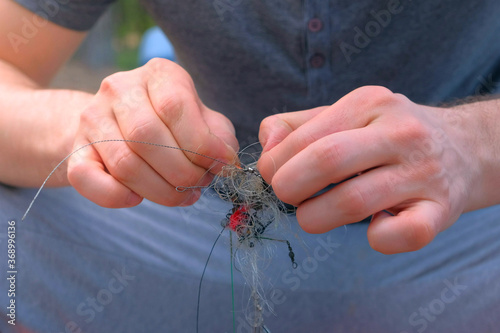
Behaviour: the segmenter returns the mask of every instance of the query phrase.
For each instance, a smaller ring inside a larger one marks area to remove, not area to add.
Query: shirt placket
[[[331,68],[330,26],[329,1],[321,0],[305,0],[305,22],[304,22],[306,33],[306,61],[308,88],[308,97],[312,102],[325,103],[329,100],[328,91]]]

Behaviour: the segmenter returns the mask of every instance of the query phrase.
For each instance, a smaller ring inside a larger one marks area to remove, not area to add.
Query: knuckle
[[[91,119],[81,122],[80,130],[83,131],[87,139],[91,142],[96,142],[107,139],[110,139],[110,135],[114,132],[115,127],[115,123],[111,119],[104,117],[90,117]]]
[[[92,142],[102,140],[109,131],[112,126],[108,119],[102,116],[97,108],[98,107],[91,106],[86,109],[80,114],[80,118],[79,131],[84,132],[87,139]]]
[[[165,91],[172,93],[180,88],[183,88],[192,91],[192,95],[196,95],[196,91],[193,80],[187,71],[179,65],[169,60],[160,58],[153,58],[145,65],[138,69],[140,72],[142,77],[145,77],[146,85],[150,95],[163,95]]]
[[[130,150],[126,149],[116,153],[109,161],[106,166],[110,174],[117,180],[122,183],[127,183],[129,179],[133,178],[136,173],[137,168],[136,166],[134,153]]]
[[[352,185],[343,191],[343,192],[338,204],[338,209],[342,212],[344,216],[351,220],[355,220],[360,218],[360,213],[364,212],[367,205],[368,199],[364,191],[357,185]],[[362,218],[367,216],[363,216]]]
[[[94,105],[90,105],[87,107],[81,112],[80,117],[80,125],[87,125],[90,127],[94,127],[94,125],[98,124],[97,115],[96,117],[97,111],[96,113],[97,109]]]
[[[354,97],[367,103],[372,105],[376,105],[385,104],[392,101],[396,100],[396,95],[392,91],[387,88],[380,86],[364,86],[359,88],[358,88],[352,92],[353,96]]]
[[[329,142],[316,145],[316,149],[313,150],[313,155],[312,157],[315,162],[315,169],[321,173],[326,174],[331,173],[342,161],[345,157],[345,152],[342,145],[336,143],[329,139]]]
[[[171,72],[180,70],[185,71],[182,67],[175,63],[167,59],[156,57],[151,59],[143,66],[143,69],[147,71],[149,73],[155,74],[163,72]]]
[[[188,72],[181,66],[176,63],[166,59],[160,58],[153,58],[144,66],[141,68],[151,77],[157,77],[160,72],[163,75],[167,74],[168,77],[175,79],[176,84],[183,84],[187,83],[189,87],[190,86],[195,86]]]
[[[157,111],[164,121],[168,124],[174,124],[179,121],[182,116],[184,104],[184,101],[180,95],[174,94],[169,94],[162,99],[159,106]]]
[[[444,178],[441,180],[448,180],[448,178],[444,177],[440,177],[446,172],[444,166],[438,161],[434,159],[427,159],[426,161],[420,168],[425,180],[427,179],[433,181],[440,180],[440,178]]]
[[[176,124],[182,117],[185,110],[189,105],[193,95],[184,89],[178,87],[166,95],[160,100],[159,104],[156,109],[157,112],[166,124]]]
[[[113,74],[103,79],[100,86],[98,94],[114,95],[117,95],[121,91],[125,81],[124,74],[123,72],[119,72],[114,74]]]
[[[145,67],[150,67],[153,69],[161,69],[168,68],[171,62],[166,59],[156,57],[151,59],[146,63]]]
[[[168,60],[160,58],[153,58],[146,63],[140,70],[145,76],[149,78],[148,81],[149,86],[155,86],[153,87],[159,86],[161,82],[166,82],[171,74],[175,66],[171,65],[174,64]]]
[[[416,142],[420,143],[427,139],[430,134],[428,129],[419,119],[412,117],[408,117],[405,122],[404,127],[400,130],[404,133],[406,133],[407,139],[413,141],[411,142]]]
[[[201,133],[192,138],[190,138],[194,141],[187,143],[186,148],[197,153],[195,154],[185,151],[184,153],[187,159],[192,163],[196,165],[200,166],[209,170],[221,164],[217,161],[213,160],[213,158],[218,159],[225,148],[223,142],[219,140],[212,136],[212,134],[205,132],[206,133]],[[204,130],[200,129],[201,132]]]
[[[317,141],[321,139],[321,134],[319,134],[314,131],[304,131],[300,132],[295,132],[290,133],[287,137],[287,145],[289,148],[289,152],[293,155],[295,155],[302,151],[306,149],[310,157],[315,157],[317,149],[321,149],[321,145]],[[323,140],[320,141],[323,143]]]
[[[392,95],[393,93],[391,90],[385,87],[381,86],[363,86],[353,91],[356,93],[361,94],[365,96],[369,96],[371,98],[378,97],[376,96]]]
[[[124,138],[130,140],[134,141],[149,142],[153,142],[154,134],[153,128],[153,124],[149,121],[145,121],[144,123],[140,123],[130,127],[129,131],[126,133],[124,133]]]
[[[401,103],[401,98],[397,95],[387,90],[387,91],[380,92],[372,94],[371,103],[372,103],[372,107],[377,108],[388,108],[396,106],[400,103]]]
[[[384,175],[383,176],[383,181],[379,183],[379,187],[377,190],[382,196],[391,195],[391,193],[393,193],[404,183],[404,179],[400,174],[391,172]]]
[[[400,122],[387,131],[388,141],[394,143],[398,147],[402,148],[406,155],[414,154],[418,151],[427,150],[425,146],[429,143],[430,131],[420,120],[412,116],[408,116],[401,122]]]
[[[292,138],[293,147],[295,147],[297,153],[299,151],[316,142],[322,138],[322,133],[318,133],[315,131],[303,131],[299,134],[295,134],[298,132],[292,132],[290,135],[291,140]]]

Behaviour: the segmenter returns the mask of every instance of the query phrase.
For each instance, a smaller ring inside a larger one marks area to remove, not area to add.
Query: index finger
[[[312,109],[278,114],[267,117],[261,123],[259,131],[259,140],[263,148],[263,153],[270,150],[285,139],[290,134],[303,124],[330,106],[321,106]]]
[[[307,116],[299,114],[295,117],[286,116],[287,124],[291,124],[288,134],[278,143],[271,148],[266,150],[259,160],[259,169],[263,177],[268,181],[270,181],[278,169],[294,156],[311,144],[319,139],[334,133],[364,127],[371,123],[379,114],[379,107],[384,106],[384,96],[389,96],[393,94],[388,89],[380,87],[367,87],[358,89],[350,93],[331,106],[313,109],[309,118]],[[284,130],[275,131],[283,136]]]
[[[229,162],[236,161],[236,151],[237,143],[232,125],[227,119],[206,107],[199,98],[193,83],[187,75],[173,71],[171,75],[153,83],[148,82],[147,88],[152,107],[163,124],[167,127],[178,147],[185,149],[186,156],[192,163],[205,169],[211,170],[217,173],[222,166],[219,162],[214,164],[214,159]],[[187,150],[196,152],[196,154],[188,154]],[[207,156],[212,158],[202,157]]]

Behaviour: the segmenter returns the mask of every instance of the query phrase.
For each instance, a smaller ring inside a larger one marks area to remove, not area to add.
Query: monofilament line
[[[22,221],[24,220],[31,209],[35,201],[44,187],[48,181],[58,168],[72,156],[81,150],[86,148],[90,146],[102,143],[117,142],[122,142],[143,144],[153,146],[164,148],[174,149],[200,156],[204,157],[225,165],[230,165],[230,164],[215,158],[196,152],[191,150],[178,147],[160,144],[141,141],[122,139],[106,139],[104,140],[100,140],[89,143],[82,146],[73,151],[69,154],[56,165],[49,174],[44,181],[36,193],[33,199],[30,203],[21,220]]]
[[[217,243],[219,239],[223,233],[225,229],[225,227],[223,227],[213,244],[211,249],[209,253],[201,276],[199,285],[198,290],[196,317],[196,333],[200,332],[199,331],[199,322],[200,304],[201,294],[202,284],[207,267],[212,254]],[[234,312],[234,307],[233,309],[233,314]]]

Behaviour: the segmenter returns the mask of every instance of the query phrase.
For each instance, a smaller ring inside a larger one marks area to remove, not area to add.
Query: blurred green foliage
[[[153,20],[142,6],[137,0],[118,0],[114,8],[116,21],[116,28],[114,44],[117,58],[116,60],[118,67],[125,70],[137,67],[137,61],[138,47],[143,33],[149,28],[155,25]]]

